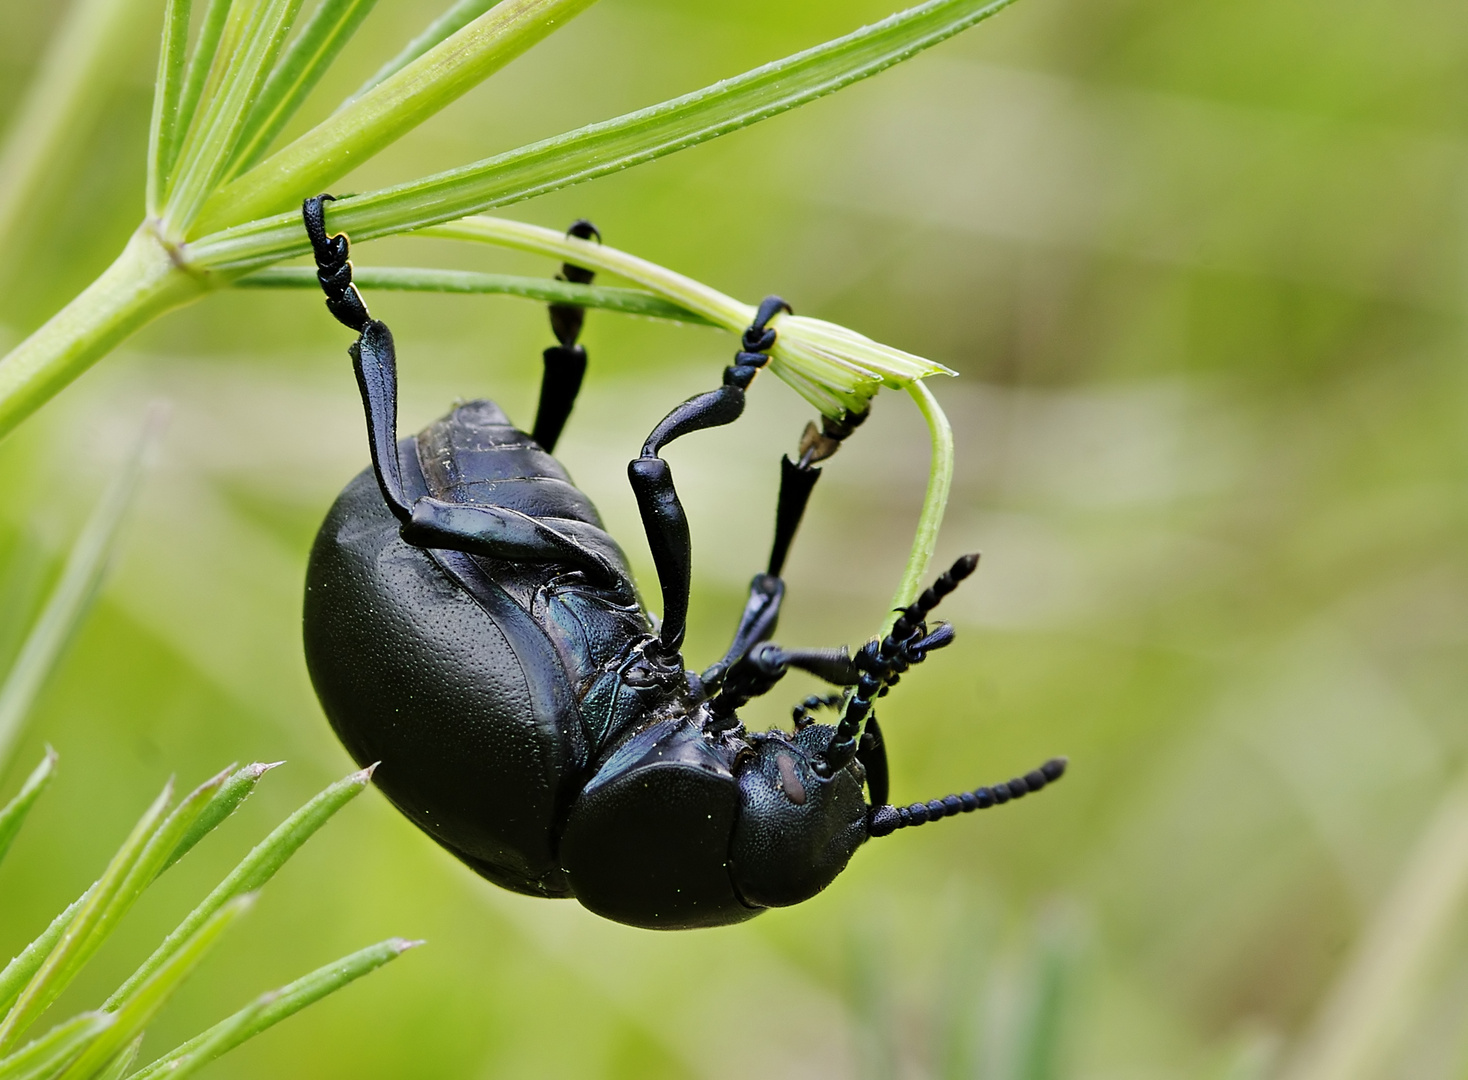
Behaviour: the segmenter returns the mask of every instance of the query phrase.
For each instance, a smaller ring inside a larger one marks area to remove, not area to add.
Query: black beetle
[[[653,431],[629,472],[661,584],[664,613],[656,626],[642,607],[623,553],[552,453],[587,366],[579,308],[553,304],[550,321],[559,343],[548,350],[534,431],[522,432],[489,400],[463,404],[413,438],[396,439],[396,358],[389,328],[371,318],[351,278],[347,237],[326,234],[323,196],[305,201],[302,211],[330,312],[360,336],[350,350],[367,418],[372,464],[346,487],[327,516],[310,555],[304,611],[305,656],[316,691],[337,734],[357,763],[381,762],[374,779],[402,813],[481,875],[514,892],[576,899],[599,915],[636,926],[665,929],[723,925],[808,899],[831,883],[866,838],[1021,797],[1061,777],[1064,758],[1005,783],[906,807],[887,806],[887,759],[871,704],[909,667],[952,640],[951,626],[926,624],[927,614],[976,566],[977,556],[963,557],[898,618],[890,634],[849,656],[845,649],[786,650],[771,642],[784,592],[781,569],[820,469],[865,415],[806,429],[798,461],[783,458],[772,555],[766,573],[756,575],[732,644],[722,659],[698,675],[686,669],[680,654],[688,602],[691,552],[688,526],[660,448],[686,433],[735,421],[777,335],[769,321],[788,306],[773,296],[762,304],[719,388],[678,405]],[[740,705],[769,691],[791,666],[813,673],[846,691],[796,706],[794,732],[748,733],[736,714]],[[823,705],[841,710],[836,726],[816,724],[809,714]],[[600,240],[594,226],[580,220],[569,233]],[[589,283],[591,272],[568,264],[564,278]]]

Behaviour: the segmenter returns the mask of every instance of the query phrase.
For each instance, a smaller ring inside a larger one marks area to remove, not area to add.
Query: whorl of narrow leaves
[[[30,1031],[153,881],[233,813],[274,765],[256,764],[223,770],[173,805],[171,782],[134,827],[99,879],[0,972],[0,1080],[113,1080],[125,1076],[185,1077],[230,1049],[391,960],[418,943],[394,938],[346,956],[258,999],[138,1072],[131,1071],[146,1028],[221,936],[254,904],[257,892],[306,840],[368,785],[371,770],[361,770],[328,787],[289,818],[254,849],[99,1009],[62,1020],[38,1035]],[[0,809],[0,857],[56,771],[56,756],[50,752],[12,799]]]

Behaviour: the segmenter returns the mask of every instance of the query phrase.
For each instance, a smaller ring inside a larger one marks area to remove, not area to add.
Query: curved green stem
[[[182,270],[156,235],[145,225],[136,231],[118,258],[82,293],[0,361],[0,439],[135,330],[165,312],[199,297],[210,287],[206,278]]]
[[[585,285],[544,278],[430,268],[354,267],[353,280],[362,288],[377,290],[513,296],[534,301],[613,311],[620,313],[699,325],[717,325],[701,315],[640,289]],[[315,270],[305,267],[278,267],[259,271],[235,282],[236,287],[320,289]]]
[[[929,427],[931,442],[930,472],[923,504],[909,557],[892,602],[892,611],[882,629],[882,635],[886,634],[895,622],[898,611],[912,603],[920,593],[936,544],[938,534],[949,496],[954,465],[954,446],[951,425],[931,392],[922,381],[914,381],[907,388]]]

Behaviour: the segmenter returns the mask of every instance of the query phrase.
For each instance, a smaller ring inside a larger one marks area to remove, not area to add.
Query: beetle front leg
[[[549,306],[550,322],[558,343],[543,352],[544,369],[536,418],[531,434],[536,443],[549,453],[553,452],[579,392],[587,365],[587,352],[577,341],[584,322],[585,309],[573,305],[553,304]],[[566,262],[558,278],[578,284],[590,284],[594,278],[594,272]],[[586,240],[601,239],[600,233],[590,221],[581,218],[570,226],[566,235]]]

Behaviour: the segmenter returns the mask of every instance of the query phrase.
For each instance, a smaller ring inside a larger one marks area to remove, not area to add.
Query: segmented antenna
[[[868,813],[868,832],[871,837],[885,836],[899,829],[918,826],[947,817],[1000,805],[1038,791],[1062,777],[1067,765],[1067,758],[1055,758],[1023,776],[1002,783],[903,807],[884,805],[872,807]]]
[[[853,658],[862,672],[817,770],[822,775],[829,775],[846,766],[854,758],[861,727],[884,686],[929,649],[942,647],[951,641],[951,634],[941,630],[927,637],[925,620],[930,612],[978,567],[979,554],[969,554],[961,557],[909,606],[901,612],[888,635],[880,643],[870,642]]]

